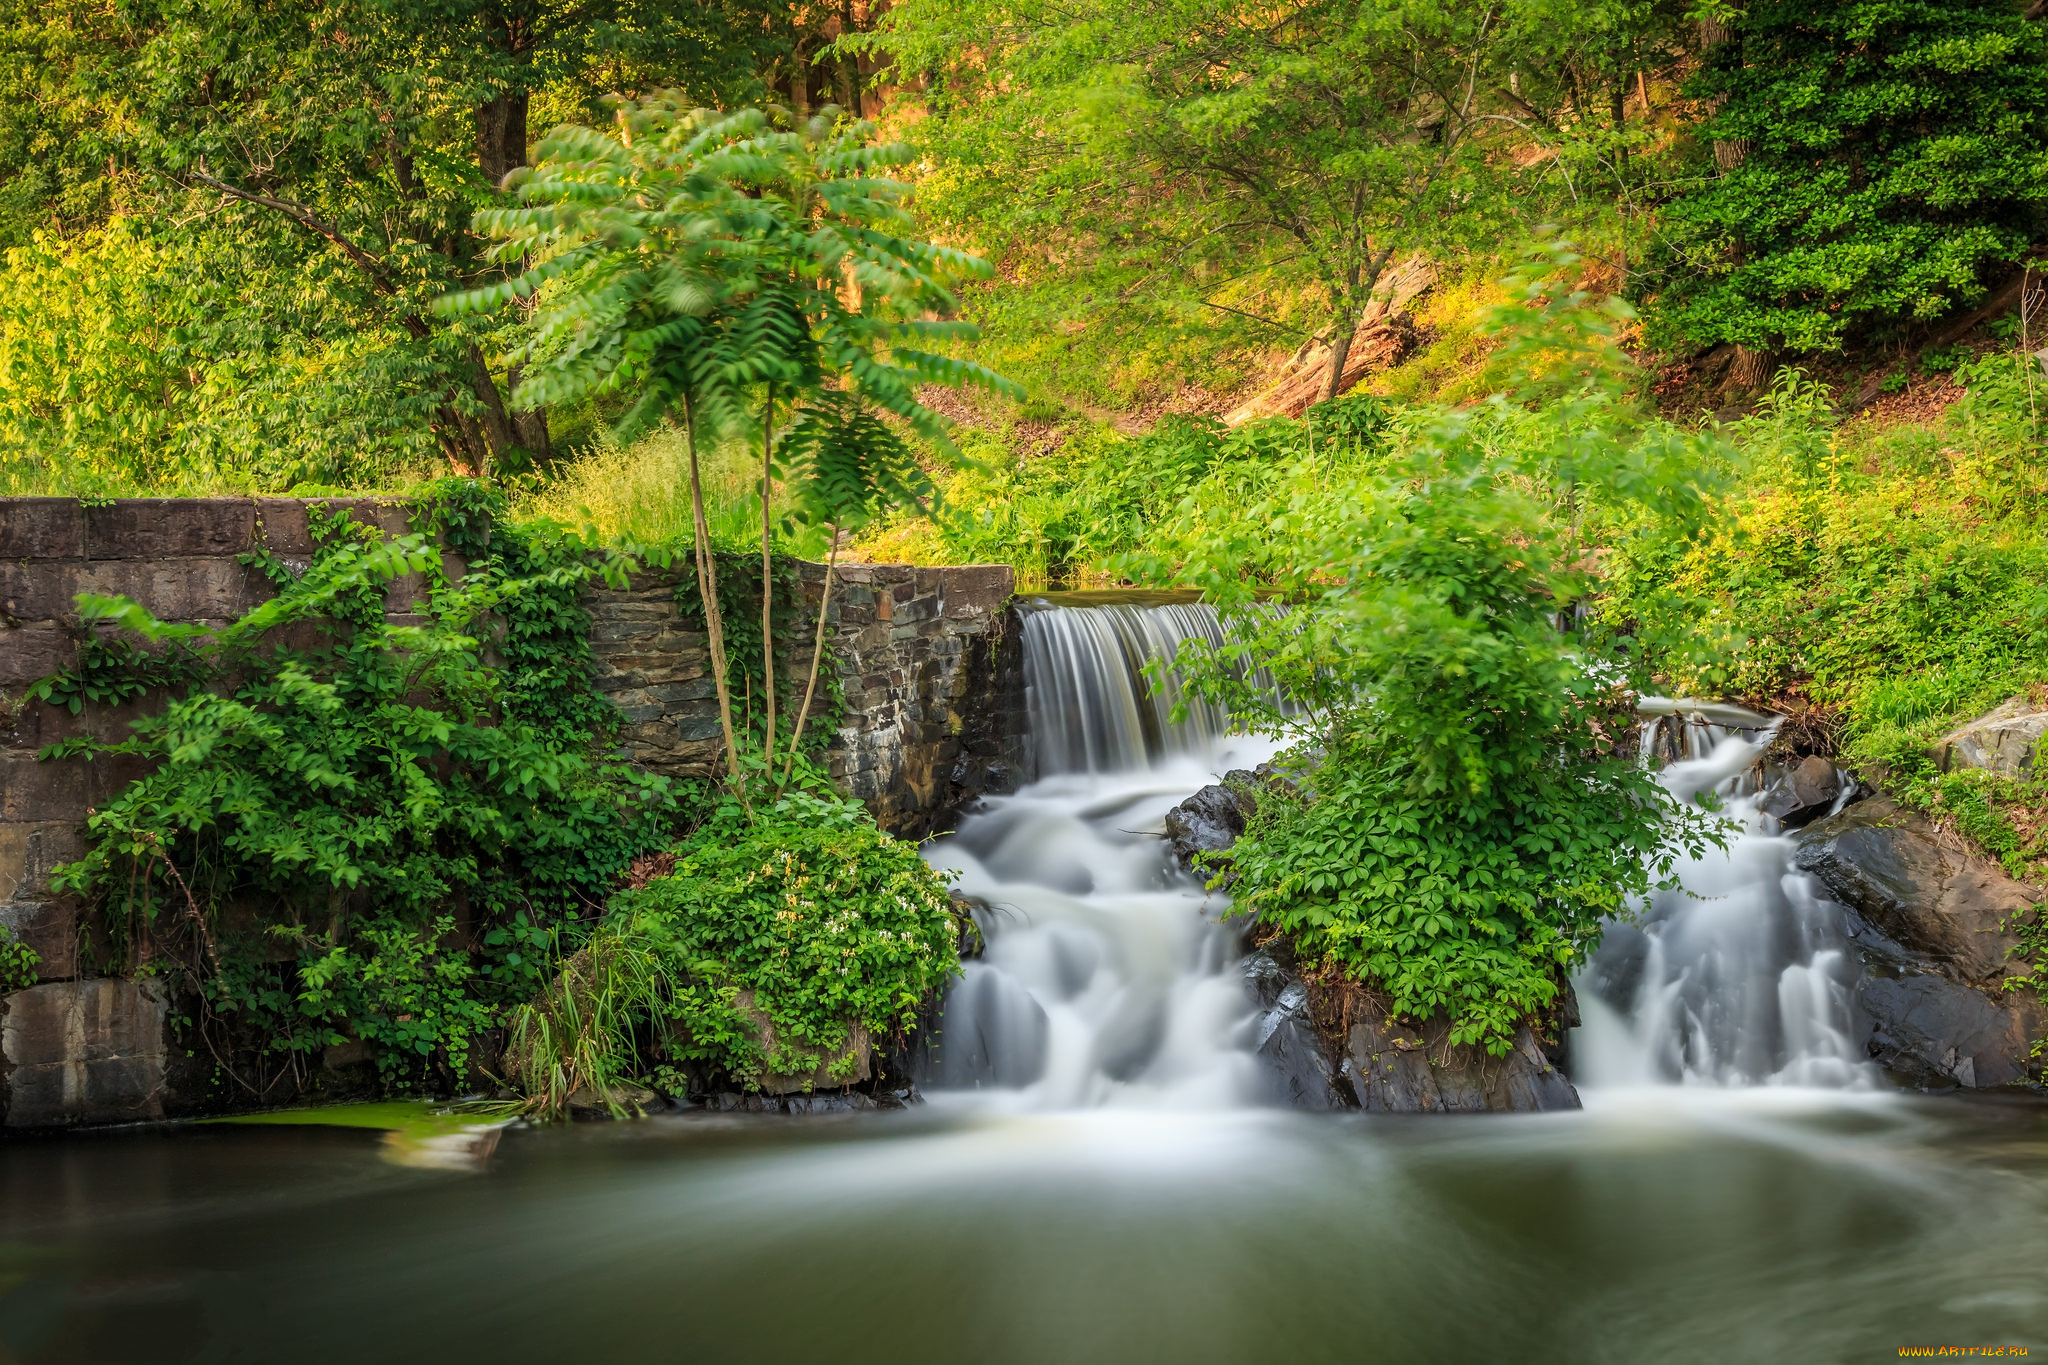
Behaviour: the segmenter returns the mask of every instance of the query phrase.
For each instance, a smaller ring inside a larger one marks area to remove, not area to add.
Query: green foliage
[[[584,584],[621,566],[546,527],[491,524],[492,496],[457,484],[421,510],[469,560],[459,584],[444,579],[439,553],[419,534],[389,540],[343,516],[313,519],[320,550],[297,579],[269,559],[281,593],[222,630],[164,624],[125,599],[82,599],[86,619],[181,647],[197,682],[117,743],[67,741],[57,751],[120,754],[144,761],[149,770],[92,813],[90,851],[59,879],[100,902],[121,951],[169,955],[228,1044],[283,1063],[351,1037],[370,1043],[389,1079],[457,1078],[493,1007],[524,997],[542,977],[551,932],[599,901],[633,857],[667,841],[677,799],[666,783],[597,757],[617,721],[589,686],[588,620],[575,601]],[[424,575],[437,586],[424,621],[408,625],[386,621],[385,592],[401,574]],[[49,683],[53,695],[83,684]],[[487,642],[503,662],[484,663]]]
[[[901,419],[929,439],[945,443],[945,423],[915,397],[918,384],[972,382],[1003,391],[1006,384],[987,370],[923,349],[927,345],[972,338],[972,327],[925,316],[957,309],[949,283],[988,272],[973,255],[910,237],[903,185],[878,173],[909,158],[901,144],[872,144],[869,124],[834,127],[828,115],[782,128],[760,111],[694,112],[669,94],[621,105],[616,136],[573,125],[555,130],[539,149],[539,163],[511,181],[523,207],[480,213],[479,226],[499,240],[498,259],[534,262],[518,279],[446,300],[443,312],[474,312],[533,297],[539,306],[519,359],[526,369],[515,401],[530,407],[625,388],[634,394],[619,433],[635,435],[677,407],[687,429],[728,430],[747,425],[755,385],[790,394],[821,388],[826,374],[845,376],[853,396]],[[856,283],[860,302],[849,307],[841,281]]]
[[[1064,585],[1105,570],[1111,558],[1141,548],[1151,531],[1166,524],[1189,503],[1226,505],[1258,497],[1283,471],[1306,459],[1326,474],[1353,467],[1382,449],[1394,419],[1392,406],[1368,395],[1352,394],[1311,409],[1305,420],[1263,419],[1232,429],[1211,418],[1164,417],[1144,436],[1127,437],[1107,429],[1076,430],[1053,451],[1019,460],[989,437],[970,438],[966,450],[978,460],[942,481],[942,506],[930,522],[904,515],[877,529],[865,545],[870,555],[956,563],[1004,562],[1016,567],[1020,587]]]
[[[19,942],[4,926],[0,926],[0,997],[36,985],[39,978],[38,967],[41,961],[40,955],[26,945]]]
[[[849,1082],[866,1061],[861,1048],[913,1029],[919,1009],[957,970],[958,927],[944,882],[919,856],[916,846],[880,832],[861,805],[835,796],[817,774],[807,773],[803,784],[750,810],[730,798],[675,852],[674,872],[614,898],[610,913],[545,994],[513,1015],[507,1065],[527,1095],[529,1112],[559,1114],[572,1095],[622,1111],[631,1081],[649,1076],[664,1088],[682,1090],[685,1072],[724,1074],[750,1090],[771,1076],[808,1078],[824,1068],[824,1084]]]
[[[618,912],[688,974],[667,1015],[681,1029],[673,1049],[678,1060],[716,1067],[752,1084],[768,1074],[805,1075],[845,1049],[855,1028],[880,1040],[909,1031],[923,1002],[957,971],[957,930],[944,880],[920,858],[916,845],[882,833],[860,805],[822,790],[792,790],[749,822],[735,802],[725,802],[680,850],[675,874],[618,898]],[[834,1080],[847,1080],[860,1058],[845,1054]],[[764,1047],[762,1016],[772,1028],[774,1049]]]
[[[1870,0],[1819,6],[1772,0],[1744,8],[1731,41],[1713,47],[1694,86],[1697,97],[1725,105],[1699,131],[1702,157],[1709,141],[1744,149],[1738,167],[1706,178],[1663,210],[1663,231],[1679,248],[1664,277],[1660,329],[1696,344],[1730,341],[1761,349],[1828,350],[1886,325],[1930,320],[1981,297],[1994,272],[2009,271],[2038,238],[2048,200],[2048,40],[2006,0]]]
[[[358,926],[353,944],[338,944],[319,955],[300,958],[298,1007],[302,1016],[329,1027],[323,1044],[343,1043],[350,1033],[373,1046],[381,1072],[395,1080],[439,1052],[455,1076],[466,1072],[471,1042],[492,1021],[492,1012],[474,992],[477,972],[465,945],[443,946],[456,935],[453,917],[441,914],[423,929],[395,924]]]
[[[943,165],[928,194],[941,221],[966,227],[998,253],[1020,255],[1067,284],[1037,302],[1064,331],[1099,329],[1098,355],[1134,330],[1118,313],[1141,315],[1153,329],[1191,329],[1204,305],[1245,312],[1271,290],[1307,295],[1300,310],[1261,320],[1265,343],[1325,330],[1347,339],[1385,265],[1421,247],[1484,236],[1496,225],[1493,168],[1480,139],[1504,72],[1506,24],[1495,9],[1445,4],[1310,3],[1272,14],[1187,0],[1102,0],[1076,5],[1024,0],[913,0],[890,7],[881,31],[860,41],[888,51],[900,68],[920,76],[935,116],[920,130]]]
[[[1708,813],[1677,805],[1614,740],[1632,721],[1632,661],[1612,644],[1559,628],[1592,587],[1589,526],[1617,540],[1646,512],[1697,524],[1713,488],[1714,442],[1653,420],[1624,397],[1629,368],[1613,342],[1613,318],[1556,283],[1577,258],[1558,246],[1510,283],[1518,303],[1502,319],[1524,407],[1500,397],[1476,410],[1416,414],[1376,462],[1340,474],[1297,463],[1258,500],[1192,505],[1126,565],[1140,577],[1203,590],[1226,616],[1225,642],[1183,646],[1184,692],[1223,702],[1258,728],[1295,737],[1290,782],[1274,792],[1232,854],[1236,907],[1293,936],[1304,953],[1383,990],[1396,1015],[1449,1017],[1455,1038],[1504,1054],[1520,1021],[1549,1007],[1566,972],[1597,944],[1603,923],[1667,875],[1675,858],[1721,836]],[[1268,676],[1291,698],[1284,712],[1266,702]],[[1271,592],[1290,605],[1276,612],[1262,599]]]
[[[309,261],[251,210],[229,210],[199,234],[123,218],[67,241],[43,234],[7,253],[0,292],[0,495],[69,494],[89,496],[277,492],[307,482],[374,488],[415,478],[439,458],[429,431],[435,363],[429,349],[401,335],[322,257]]]
[[[68,368],[62,403],[37,408],[36,470],[59,481],[114,474],[147,484],[175,472],[187,491],[314,482],[385,486],[436,454],[480,471],[546,455],[545,424],[506,419],[502,399],[517,377],[502,366],[508,330],[474,322],[434,325],[426,301],[493,275],[468,224],[510,169],[527,161],[529,116],[583,118],[601,89],[687,86],[708,102],[754,97],[761,64],[781,46],[783,7],[748,0],[489,4],[474,0],[224,0],[200,8],[154,0],[108,9],[85,0],[0,0],[0,246],[85,242],[72,270],[99,287],[80,299],[87,325],[74,346],[60,324],[43,329],[45,353],[131,353],[145,365]],[[94,235],[120,216],[148,225],[143,251],[100,251]],[[60,438],[82,446],[98,464],[79,471]],[[36,285],[48,269],[30,262],[8,273]],[[147,447],[122,446],[122,431],[153,438]]]
[[[1956,371],[1967,395],[1932,427],[1838,427],[1827,390],[1788,370],[1756,415],[1730,430],[1748,459],[1742,486],[1719,520],[1698,533],[1675,527],[1615,548],[1598,611],[1613,628],[1634,632],[1646,659],[1676,690],[1771,699],[1800,694],[1841,714],[1848,761],[1902,779],[1930,770],[1926,746],[1942,732],[2048,677],[2048,552],[2038,534],[2048,483],[2036,390],[2043,386],[2028,358],[1993,353]],[[1739,636],[1744,646],[1732,655],[1713,646]]]

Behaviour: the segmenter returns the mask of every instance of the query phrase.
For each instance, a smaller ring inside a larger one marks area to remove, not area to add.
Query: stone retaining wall
[[[150,700],[80,714],[21,699],[28,685],[73,663],[81,639],[76,594],[128,595],[168,621],[228,623],[272,594],[270,580],[241,560],[260,543],[290,565],[311,557],[307,502],[288,499],[136,499],[89,507],[73,499],[0,499],[0,924],[40,955],[42,984],[6,998],[0,1025],[0,1101],[7,1128],[131,1120],[162,1115],[164,1002],[144,982],[81,978],[79,906],[50,892],[50,870],[81,855],[85,814],[137,775],[127,759],[37,761],[43,747],[80,733],[115,739]],[[935,569],[856,565],[843,567],[828,627],[831,663],[846,701],[825,755],[832,775],[895,833],[918,836],[946,826],[962,803],[985,790],[1007,790],[1022,770],[1022,701],[1014,629],[1005,629],[1014,576],[1006,565]],[[637,765],[678,776],[708,776],[722,748],[704,638],[675,607],[675,572],[636,575],[627,590],[589,593],[597,684],[623,713],[622,755]],[[406,508],[393,500],[319,500],[395,535],[410,529]],[[421,610],[425,583],[409,577],[391,585],[386,614],[401,620]],[[806,565],[803,582],[814,606],[824,566]]]

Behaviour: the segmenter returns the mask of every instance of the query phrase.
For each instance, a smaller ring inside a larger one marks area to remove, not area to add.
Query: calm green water
[[[1900,1345],[2013,1344],[2048,1353],[2048,1110],[2036,1105],[1675,1089],[1594,1096],[1586,1115],[1376,1121],[1245,1110],[1195,1114],[1127,1109],[1001,1118],[965,1112],[783,1121],[689,1118],[511,1133],[477,1170],[417,1170],[388,1163],[373,1133],[215,1126],[0,1147],[0,1362],[1011,1361],[1831,1362],[1896,1359]]]

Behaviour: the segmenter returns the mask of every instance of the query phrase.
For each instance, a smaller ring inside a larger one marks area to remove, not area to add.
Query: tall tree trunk
[[[1746,392],[1755,392],[1767,387],[1771,376],[1771,357],[1769,353],[1738,344],[1735,348],[1730,371],[1730,384]]]
[[[704,505],[694,428],[694,406],[686,400],[684,406],[686,448],[688,460],[698,583],[706,624],[707,642],[728,764],[728,779],[746,804],[733,721],[721,614],[717,597],[716,570]]]
[[[509,375],[502,393],[479,349],[472,344],[469,348],[472,371],[472,387],[483,409],[480,420],[490,447],[493,462],[503,467],[514,447],[523,449],[532,460],[544,459],[549,452],[545,412],[523,413],[509,411],[508,395],[516,385],[516,375]],[[527,164],[529,94],[525,89],[506,89],[475,107],[474,116],[477,165],[492,185],[500,185],[511,171]],[[509,28],[501,23],[497,45],[514,54],[520,45]]]
[[[764,407],[764,432],[761,486],[762,576],[761,625],[765,686],[765,712],[766,724],[764,750],[766,769],[772,773],[775,754],[776,734],[776,662],[772,623],[772,597],[773,593],[770,498],[772,477],[772,425],[774,406],[773,386],[770,384]]]
[[[499,388],[479,347],[473,342],[468,342],[467,347],[471,386],[480,408],[477,419],[493,463],[499,463],[516,443],[511,419]]]
[[[842,103],[851,117],[861,118],[861,80],[857,54],[842,51],[839,61],[839,80]],[[840,33],[843,38],[858,31],[854,16],[852,0],[842,0]]]
[[[547,461],[551,454],[550,437],[546,410],[542,408],[528,411],[512,407],[509,414],[513,439],[535,463]],[[517,389],[521,379],[521,366],[510,366],[507,371],[505,386],[508,402]]]
[[[475,127],[478,164],[484,175],[496,186],[513,170],[527,164],[527,130],[529,95],[524,89],[502,91],[493,98],[478,105],[475,111]]]
[[[793,773],[793,767],[799,753],[801,738],[815,692],[823,654],[830,598],[840,538],[838,526],[834,523],[829,526],[831,537],[814,641],[814,648],[803,701],[793,731],[782,781],[785,786]]]
[[[1698,32],[1703,60],[1714,50],[1734,38],[1734,31],[1719,20],[1710,18],[1699,21]],[[1724,173],[1739,168],[1746,156],[1747,144],[1746,140],[1716,140],[1713,145],[1716,165]],[[1707,112],[1710,116],[1718,112],[1725,103],[1725,96],[1716,96],[1710,101]]]

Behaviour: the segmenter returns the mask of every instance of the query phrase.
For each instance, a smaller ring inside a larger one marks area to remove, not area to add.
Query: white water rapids
[[[1252,1054],[1256,1016],[1237,967],[1237,932],[1219,922],[1226,903],[1174,866],[1162,836],[1164,814],[1200,786],[1271,756],[1271,744],[1232,735],[1226,714],[1197,704],[1182,725],[1169,720],[1177,689],[1151,687],[1143,670],[1194,637],[1218,638],[1214,612],[1197,604],[1042,607],[1024,617],[1026,699],[1041,776],[1015,795],[991,798],[952,835],[926,846],[930,862],[957,874],[956,888],[979,901],[986,955],[970,964],[947,1000],[927,1088],[935,1103],[1036,1111],[1108,1107],[1215,1108],[1259,1104],[1269,1092]],[[1585,1025],[1572,1038],[1570,1071],[1582,1089],[1654,1085],[1868,1087],[1877,1077],[1850,1042],[1850,961],[1840,912],[1788,865],[1790,842],[1772,831],[1751,775],[1770,736],[1765,718],[1722,705],[1647,701],[1644,757],[1662,745],[1671,757],[1660,778],[1682,800],[1713,792],[1738,831],[1729,844],[1679,868],[1683,888],[1658,892],[1632,923],[1616,925],[1577,983]]]
[[[1572,1040],[1571,1071],[1581,1089],[1677,1083],[1726,1087],[1773,1085],[1839,1089],[1872,1087],[1878,1072],[1851,1043],[1852,960],[1840,908],[1822,897],[1817,881],[1790,867],[1791,843],[1764,812],[1754,772],[1773,733],[1769,719],[1731,707],[1647,699],[1642,744],[1646,762],[1662,747],[1676,755],[1660,772],[1660,782],[1684,802],[1710,795],[1734,827],[1726,849],[1711,849],[1675,869],[1681,886],[1654,893],[1632,922],[1611,926],[1600,949],[1575,981],[1584,1023]]]
[[[1163,818],[1172,807],[1231,767],[1250,767],[1271,755],[1273,745],[1230,735],[1227,714],[1198,702],[1181,725],[1170,721],[1177,688],[1152,689],[1142,669],[1154,659],[1170,660],[1189,637],[1219,637],[1214,610],[1197,605],[1042,608],[1024,618],[1026,698],[1041,777],[1014,796],[992,798],[951,836],[927,846],[930,861],[957,874],[956,889],[983,902],[984,957],[968,963],[946,1006],[931,1083],[937,1092],[971,1091],[1021,1109],[1067,1109],[1117,1105],[1217,1108],[1249,1103],[1258,1092],[1254,1064],[1244,1041],[1252,1010],[1234,966],[1236,934],[1218,921],[1225,903],[1174,866],[1163,839]]]

